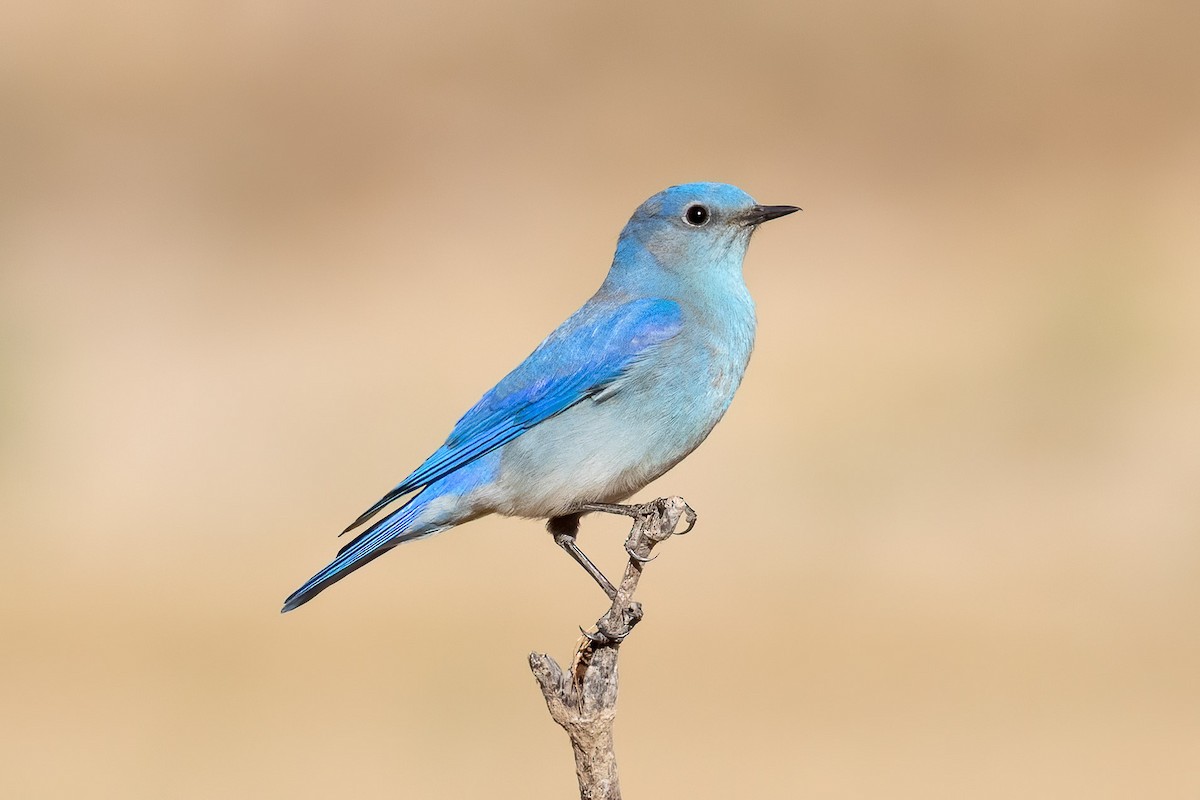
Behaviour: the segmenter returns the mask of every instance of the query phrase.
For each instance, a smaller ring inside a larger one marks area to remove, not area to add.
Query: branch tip
[[[620,645],[643,618],[643,608],[633,597],[646,564],[655,559],[650,550],[673,535],[684,535],[694,528],[697,515],[681,497],[668,497],[635,506],[599,504],[583,507],[588,510],[622,514],[634,520],[625,545],[629,560],[608,610],[597,620],[595,633],[579,628],[585,638],[578,645],[569,677],[551,656],[534,652],[529,655],[530,668],[541,689],[551,716],[569,735],[575,755],[577,775],[582,800],[621,800],[612,733],[618,690],[617,663]],[[681,531],[675,530],[683,519],[687,526]]]

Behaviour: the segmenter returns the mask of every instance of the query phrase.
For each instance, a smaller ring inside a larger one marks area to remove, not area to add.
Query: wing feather
[[[617,305],[589,303],[543,341],[523,363],[503,379],[460,419],[444,444],[419,467],[346,528],[346,532],[362,524],[398,498],[430,484],[512,440],[539,423],[587,398],[608,390],[634,364],[649,351],[678,334],[682,327],[682,313],[678,304],[671,300],[646,298]]]

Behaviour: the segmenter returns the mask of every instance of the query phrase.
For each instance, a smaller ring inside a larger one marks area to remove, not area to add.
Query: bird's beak
[[[802,210],[798,207],[787,205],[755,205],[741,215],[739,220],[746,226],[756,226],[764,222]]]

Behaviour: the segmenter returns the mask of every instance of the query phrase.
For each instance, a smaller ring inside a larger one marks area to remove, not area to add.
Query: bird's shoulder
[[[631,355],[675,336],[683,326],[683,310],[676,300],[656,297],[625,300],[592,299],[571,316],[540,344],[525,363],[539,367],[543,362],[560,363],[567,367],[589,363],[599,364]]]

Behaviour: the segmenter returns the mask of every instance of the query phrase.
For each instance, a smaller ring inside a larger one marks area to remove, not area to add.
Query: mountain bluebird
[[[360,526],[404,495],[415,494],[344,546],[332,562],[285,600],[283,612],[302,605],[330,585],[394,547],[492,513],[546,519],[556,541],[612,595],[612,587],[574,543],[581,515],[628,498],[691,453],[721,419],[742,379],[754,342],[756,322],[753,302],[743,280],[741,264],[757,225],[798,210],[792,206],[762,206],[737,187],[715,183],[695,183],[668,188],[641,204],[622,231],[608,275],[598,291],[460,419],[443,445],[409,476],[360,516],[347,530]]]

